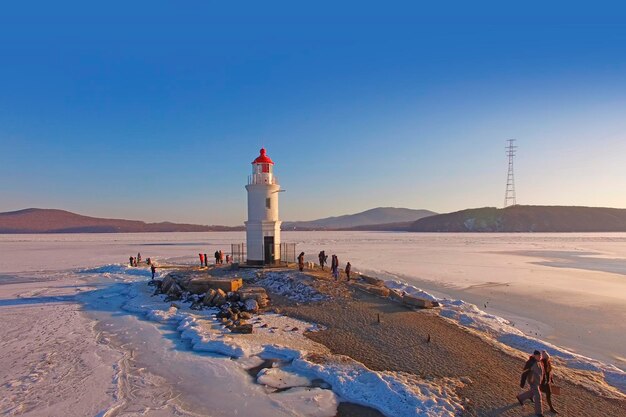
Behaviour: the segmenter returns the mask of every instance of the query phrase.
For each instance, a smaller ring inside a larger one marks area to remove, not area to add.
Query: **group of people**
[[[139,263],[141,263],[142,260],[141,253],[138,253],[136,257],[132,256],[129,257],[129,265],[132,267],[137,267]],[[152,261],[150,257],[149,257],[147,258],[146,259],[146,264],[150,266],[152,276],[152,280],[154,280],[156,271],[156,266]]]
[[[215,265],[221,265],[225,262],[228,264],[232,263],[231,262],[231,256],[228,254],[225,255],[222,250],[217,250],[214,254],[215,261]],[[201,268],[203,266],[208,267],[208,257],[206,253],[199,253],[200,264]]]
[[[139,263],[141,263],[142,260],[141,253],[138,253],[136,257],[132,256],[129,257],[129,265],[132,267],[137,267]],[[149,258],[146,259],[146,264],[149,265],[151,264],[151,259]]]
[[[331,271],[333,276],[336,281],[339,280],[339,261],[337,256],[333,254],[331,260]],[[321,269],[324,270],[324,265],[326,264],[328,256],[326,255],[324,249],[318,254],[318,258]],[[302,272],[304,269],[304,259],[305,253],[301,252],[297,258],[299,270]],[[350,280],[351,267],[351,263],[347,262],[344,270],[348,281]]]
[[[536,349],[525,364],[522,373],[519,387],[523,388],[528,384],[528,389],[516,397],[522,407],[525,400],[531,400],[534,404],[534,408],[536,416],[543,416],[542,393],[544,393],[546,398],[547,403],[551,412],[557,415],[557,412],[553,406],[551,396],[554,388],[553,384],[552,365],[550,356],[545,350],[541,352]]]

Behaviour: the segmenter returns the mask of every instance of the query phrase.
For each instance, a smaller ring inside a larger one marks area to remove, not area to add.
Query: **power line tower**
[[[508,159],[508,170],[506,188],[504,203],[504,208],[512,205],[516,205],[516,197],[514,179],[514,157],[516,153],[517,146],[515,144],[516,139],[509,139],[505,148]]]

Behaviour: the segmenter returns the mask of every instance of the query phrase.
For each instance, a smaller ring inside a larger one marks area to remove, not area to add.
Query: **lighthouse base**
[[[247,264],[260,266],[265,265],[272,265],[280,263],[281,255],[280,229],[281,221],[262,221],[258,222],[246,221],[247,253]]]

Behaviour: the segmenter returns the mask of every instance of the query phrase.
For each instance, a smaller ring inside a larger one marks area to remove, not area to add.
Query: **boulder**
[[[370,277],[365,275],[360,275],[360,278],[366,282],[368,284],[381,287],[384,286],[384,281],[380,279],[374,277]]]
[[[247,312],[255,313],[258,312],[259,307],[259,303],[254,299],[250,298],[244,301],[244,307]]]
[[[403,298],[403,294],[396,290],[390,290],[389,297],[394,300],[397,301],[402,302]]]
[[[212,304],[216,306],[220,306],[225,303],[226,303],[227,299],[226,298],[226,293],[222,290],[217,288],[216,293],[216,294],[212,301]]]
[[[203,304],[207,306],[211,306],[213,305],[213,301],[216,295],[217,295],[217,291],[213,289],[209,289],[206,293],[202,301]]]
[[[179,285],[177,283],[173,283],[169,288],[166,294],[167,294],[168,298],[179,300],[183,292]]]
[[[351,285],[363,291],[376,295],[383,297],[389,297],[390,291],[387,287],[368,284],[362,283],[358,283],[354,282],[356,283],[351,283]]]
[[[251,324],[243,324],[236,326],[231,326],[229,330],[233,333],[250,334],[253,332],[253,325]]]
[[[252,318],[252,314],[244,311],[245,312],[240,312],[239,315],[240,319],[244,320],[248,320]]]
[[[434,308],[440,305],[435,301],[434,301],[405,294],[402,299],[403,304],[413,307],[424,308]]]
[[[267,293],[264,287],[247,287],[241,289],[238,291],[240,300],[243,301],[250,298],[256,299],[263,298],[263,297],[267,298]]]
[[[242,278],[218,278],[205,276],[201,277],[187,278],[180,284],[188,291],[195,294],[200,294],[205,293],[210,289],[220,289],[226,293],[237,291],[243,284]]]
[[[171,285],[175,283],[175,281],[171,275],[167,275],[163,280],[161,286],[161,291],[164,293],[168,293],[169,289],[170,289]]]

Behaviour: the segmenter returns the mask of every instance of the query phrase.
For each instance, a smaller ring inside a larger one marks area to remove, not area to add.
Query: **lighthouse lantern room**
[[[265,265],[279,263],[281,258],[280,231],[281,222],[278,216],[278,196],[281,188],[273,173],[274,163],[266,153],[266,149],[262,148],[259,155],[252,163],[252,175],[250,175],[246,186],[248,203],[248,219],[245,223],[246,227],[246,233],[247,265]]]

